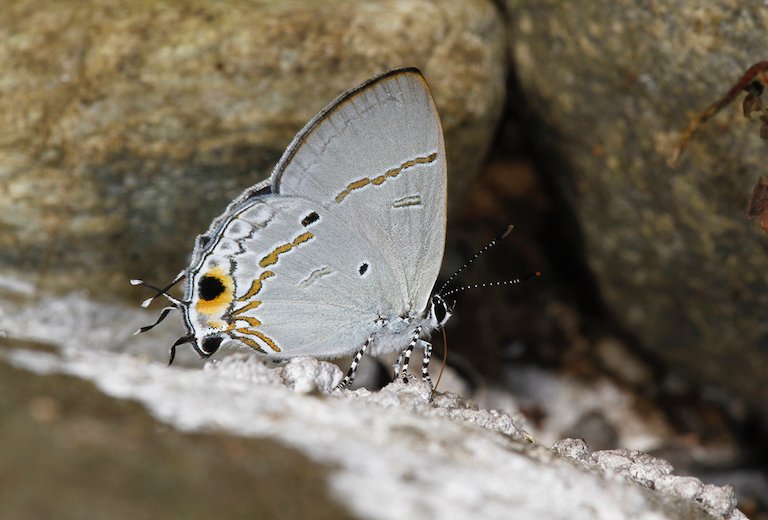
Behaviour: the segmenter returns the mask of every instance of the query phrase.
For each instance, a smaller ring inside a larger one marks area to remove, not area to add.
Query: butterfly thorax
[[[391,318],[380,318],[376,321],[374,331],[372,335],[373,340],[371,345],[370,354],[375,356],[392,352],[399,352],[403,350],[417,333],[420,338],[428,337],[435,327],[429,317],[429,313],[425,312]]]
[[[393,318],[379,317],[376,322],[376,327],[373,334],[373,340],[370,353],[375,356],[391,352],[401,352],[415,336],[418,339],[428,339],[433,331],[444,326],[450,317],[452,312],[451,306],[446,303],[441,296],[435,295],[431,299],[427,308],[421,312],[412,311],[403,313]]]

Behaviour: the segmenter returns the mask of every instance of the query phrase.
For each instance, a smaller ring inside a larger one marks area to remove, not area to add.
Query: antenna
[[[179,308],[175,306],[170,306],[162,309],[162,311],[159,317],[156,322],[152,324],[147,326],[143,326],[134,332],[134,336],[139,334],[149,331],[160,323],[166,318],[170,311],[177,309]]]
[[[502,233],[494,238],[481,249],[472,257],[468,260],[446,280],[437,293],[441,295],[446,296],[453,293],[453,291],[443,295],[443,291],[451,281],[452,281],[462,272],[468,267],[479,257],[484,253],[496,245],[510,234],[514,228],[514,226],[510,224]]]
[[[130,283],[135,286],[143,286],[156,291],[156,294],[144,301],[141,305],[142,307],[146,308],[159,296],[164,296],[177,307],[183,306],[187,306],[189,302],[184,302],[172,296],[167,292],[182,279],[185,277],[185,271],[181,271],[174,279],[173,281],[164,288],[161,289],[153,285],[147,283],[139,279],[131,279]]]
[[[131,279],[130,283],[135,286],[143,286],[156,291],[155,295],[142,302],[141,306],[147,308],[152,302],[156,298],[161,295],[165,297],[171,302],[172,306],[163,308],[161,313],[157,320],[151,325],[141,327],[133,333],[135,335],[146,332],[150,330],[159,324],[167,317],[171,310],[178,309],[189,306],[189,302],[182,301],[170,295],[167,291],[179,282],[185,275],[185,271],[181,271],[168,286],[162,289],[138,279]],[[171,351],[171,363],[175,355],[175,344]]]
[[[515,285],[541,276],[540,272],[536,271],[515,279],[490,282],[483,283],[463,286],[453,289],[441,296],[446,297],[456,293],[471,289],[489,287],[493,287],[507,285]]]

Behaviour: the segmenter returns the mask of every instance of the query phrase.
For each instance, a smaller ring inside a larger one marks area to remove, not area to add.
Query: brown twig
[[[768,61],[761,61],[749,67],[746,71],[730,89],[726,95],[710,105],[703,111],[692,119],[685,130],[681,133],[668,161],[669,166],[675,167],[687,143],[701,125],[735,100],[742,91],[748,92],[744,103],[744,112],[746,117],[750,117],[751,113],[755,111],[762,112],[761,119],[763,123],[761,130],[761,136],[768,137],[768,114],[761,104],[760,95],[764,87],[768,85]]]

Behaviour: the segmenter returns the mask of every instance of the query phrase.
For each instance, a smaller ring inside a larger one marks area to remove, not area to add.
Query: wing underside
[[[268,187],[264,182],[242,193],[198,240],[185,297],[199,303],[199,278],[214,271],[231,274],[231,298],[219,321],[193,307],[189,312],[189,323],[198,330],[224,331],[228,337],[274,356],[309,355],[335,357],[356,351],[376,329],[377,320],[420,314],[426,307],[442,261],[446,214],[446,165],[443,138],[437,111],[423,76],[414,69],[404,69],[382,75],[339,97],[298,133],[276,167]]]

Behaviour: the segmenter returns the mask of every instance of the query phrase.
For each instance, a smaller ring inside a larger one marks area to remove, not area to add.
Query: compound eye
[[[201,350],[204,356],[204,357],[208,357],[215,353],[219,348],[223,340],[222,336],[209,336],[204,339],[201,346]]]
[[[438,324],[444,325],[447,320],[450,316],[450,311],[444,299],[436,294],[432,298],[433,310],[435,318]]]

